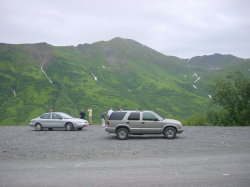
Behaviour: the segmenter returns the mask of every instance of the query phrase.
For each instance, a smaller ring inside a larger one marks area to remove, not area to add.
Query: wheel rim
[[[69,131],[71,130],[71,127],[68,123],[66,126],[66,130]]]
[[[40,131],[42,127],[41,126],[39,123],[37,126],[36,124],[36,130]]]
[[[169,138],[173,138],[174,136],[174,131],[172,130],[167,130],[166,132],[166,136]]]
[[[119,134],[119,138],[121,139],[125,139],[127,135],[128,134],[124,131],[120,131]]]

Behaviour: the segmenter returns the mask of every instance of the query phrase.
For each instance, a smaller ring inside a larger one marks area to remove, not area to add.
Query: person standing
[[[112,108],[110,108],[107,114],[108,116],[109,118],[110,116],[113,112]]]
[[[92,108],[90,107],[89,106],[88,110],[89,124],[92,125]]]
[[[107,113],[103,112],[103,114],[101,116],[102,127],[105,127],[105,114]]]
[[[85,114],[84,109],[82,109],[80,113],[80,117],[81,119],[85,119],[86,112]]]

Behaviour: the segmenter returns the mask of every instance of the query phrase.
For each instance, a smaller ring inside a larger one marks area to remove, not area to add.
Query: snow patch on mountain
[[[133,93],[133,91],[129,89],[127,90],[132,93]]]
[[[194,82],[196,83],[199,79],[200,81],[200,77],[198,77]]]
[[[50,83],[53,84],[52,79],[51,81],[50,77],[48,77],[48,76],[44,70],[43,71],[43,67],[40,68],[43,73]]]
[[[95,81],[97,81],[98,80],[96,76],[91,72],[92,75]]]

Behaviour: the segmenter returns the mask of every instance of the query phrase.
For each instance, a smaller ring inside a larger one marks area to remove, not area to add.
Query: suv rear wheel
[[[121,128],[117,130],[117,138],[120,140],[126,140],[128,137],[129,133],[127,129],[125,128]]]
[[[170,139],[174,139],[176,136],[176,130],[172,127],[168,127],[164,130],[163,135],[166,137],[164,138]]]

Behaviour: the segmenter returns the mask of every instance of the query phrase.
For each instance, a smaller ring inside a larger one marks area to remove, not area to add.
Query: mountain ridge
[[[1,81],[0,98],[0,110],[1,114],[0,121],[1,125],[10,125],[27,124],[29,120],[47,111],[51,108],[56,111],[62,111],[78,117],[81,108],[87,109],[88,106],[92,106],[94,110],[94,117],[96,124],[101,113],[112,107],[115,109],[121,106],[125,108],[150,109],[155,111],[166,117],[175,118],[182,120],[194,113],[205,110],[209,102],[209,91],[207,83],[213,79],[209,75],[220,73],[234,65],[233,69],[245,66],[243,71],[247,71],[249,67],[249,63],[246,59],[238,63],[227,65],[223,62],[223,69],[208,71],[202,68],[202,64],[198,63],[193,66],[185,62],[188,60],[171,56],[167,56],[152,49],[131,39],[114,38],[113,40],[96,42],[92,44],[80,44],[76,47],[72,46],[54,46],[46,43],[28,44],[0,44],[0,77]],[[246,61],[248,62],[242,65],[238,65]]]

